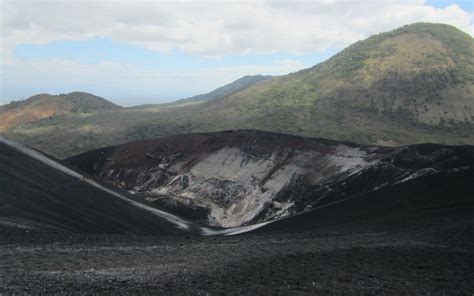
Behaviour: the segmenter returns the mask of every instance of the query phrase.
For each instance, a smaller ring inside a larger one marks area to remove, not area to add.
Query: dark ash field
[[[408,156],[414,155],[419,159],[425,159],[424,155],[440,155],[431,162],[414,163],[415,169],[400,181],[385,174],[378,174],[387,179],[387,185],[366,191],[359,190],[343,198],[332,199],[307,211],[257,227],[245,228],[246,233],[226,237],[226,231],[186,220],[141,201],[125,191],[104,185],[56,160],[22,145],[1,138],[0,178],[0,294],[10,295],[95,294],[126,295],[276,295],[355,294],[396,295],[417,294],[442,295],[471,295],[474,291],[474,186],[473,146],[416,146],[390,163],[401,167]],[[416,173],[427,165],[434,170],[429,174]],[[231,228],[232,234],[240,233],[243,228]]]
[[[162,294],[214,295],[233,294],[249,295],[256,294],[288,294],[299,295],[322,294],[432,294],[436,295],[455,294],[471,295],[474,290],[473,221],[467,217],[462,221],[452,221],[445,217],[427,226],[420,221],[419,227],[405,225],[396,230],[389,230],[390,226],[380,226],[370,232],[352,230],[354,226],[340,225],[336,227],[301,231],[296,233],[284,232],[268,232],[229,237],[146,237],[90,235],[73,235],[19,231],[3,233],[0,245],[0,292],[4,294],[130,294]]]

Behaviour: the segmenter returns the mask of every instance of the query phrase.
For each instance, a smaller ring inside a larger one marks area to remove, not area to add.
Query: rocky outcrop
[[[474,148],[467,146],[446,146],[427,144],[395,148],[357,145],[352,143],[298,137],[281,134],[243,130],[217,133],[178,135],[154,140],[141,141],[92,151],[67,159],[69,163],[99,179],[129,191],[167,209],[212,226],[223,227],[234,227],[272,220],[297,214],[345,199],[381,189],[424,176],[452,170],[461,170],[474,165]]]

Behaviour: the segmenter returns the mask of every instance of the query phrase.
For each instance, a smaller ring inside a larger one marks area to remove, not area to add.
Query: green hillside
[[[140,139],[164,136],[169,134],[242,128],[284,132],[292,134],[321,137],[365,143],[390,145],[427,142],[455,144],[474,144],[474,41],[472,37],[452,26],[440,24],[417,23],[371,37],[353,44],[330,59],[311,68],[295,73],[266,80],[203,103],[180,107],[152,109],[121,109],[82,116],[72,115],[53,117],[30,124],[15,127],[6,131],[6,135],[62,157],[93,148]]]
[[[108,110],[118,110],[120,107],[100,97],[88,93],[80,92],[70,92],[72,93],[58,95],[42,94],[36,95],[23,101],[17,101],[0,107],[0,130],[6,129],[27,123],[33,123],[42,119],[67,114],[76,114],[93,113]]]
[[[433,142],[457,144],[468,143],[474,144],[474,38],[450,25],[418,23],[380,34],[354,44],[325,62],[296,73],[271,79],[200,106],[162,115],[159,119],[134,128],[137,134],[147,137],[161,136],[168,133],[168,120],[173,121],[179,119],[178,132],[232,128],[249,128],[354,141],[364,143],[399,144],[425,142]]]
[[[327,61],[311,68],[297,73],[273,79],[257,86],[248,88],[220,100],[218,108],[234,110],[241,117],[245,117],[255,125],[266,129],[278,124],[276,129],[300,134],[342,138],[369,143],[386,138],[399,143],[424,141],[443,141],[436,138],[437,132],[444,137],[447,131],[448,142],[456,143],[465,135],[470,134],[474,120],[474,43],[473,38],[451,26],[434,24],[413,24],[390,32],[377,35],[356,43]],[[405,133],[415,128],[415,136],[407,138]],[[367,129],[374,130],[367,134]]]

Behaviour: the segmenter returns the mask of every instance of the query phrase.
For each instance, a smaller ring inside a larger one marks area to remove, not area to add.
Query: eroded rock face
[[[232,227],[275,219],[303,212],[326,204],[425,175],[448,169],[459,169],[465,161],[459,158],[473,158],[472,151],[466,155],[460,155],[459,148],[434,145],[421,145],[398,148],[360,146],[355,144],[253,131],[237,131],[205,134],[179,135],[160,139],[135,142],[119,146],[92,151],[67,159],[70,163],[102,180],[129,191],[163,207],[213,226]]]

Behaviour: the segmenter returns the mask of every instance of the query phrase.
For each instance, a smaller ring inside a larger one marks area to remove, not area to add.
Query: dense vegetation
[[[410,143],[431,142],[450,144],[474,144],[474,39],[450,25],[418,23],[370,37],[350,46],[327,61],[296,73],[264,80],[215,97],[209,100],[200,97],[199,104],[173,104],[165,106],[147,106],[139,108],[127,108],[82,114],[68,114],[50,117],[30,124],[17,125],[3,133],[8,136],[61,157],[99,147],[140,139],[165,136],[170,134],[242,128],[284,132],[293,134],[354,141],[360,143],[393,145]]]

